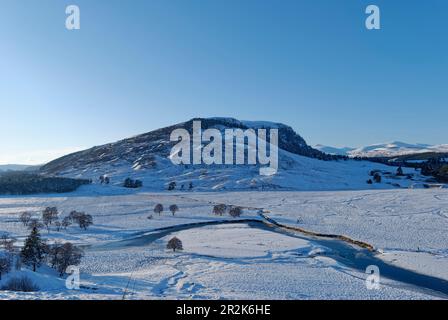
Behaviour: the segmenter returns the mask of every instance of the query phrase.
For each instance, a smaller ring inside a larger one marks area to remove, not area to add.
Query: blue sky
[[[448,2],[441,0],[418,1],[306,0],[94,0],[2,0],[0,7],[0,163],[37,163],[70,151],[113,141],[199,116],[228,116],[248,120],[268,120],[288,123],[311,144],[319,143],[337,146],[358,146],[395,140],[436,144],[447,143],[448,95],[447,85],[448,65]],[[364,27],[365,9],[368,4],[377,4],[381,10],[381,30],[369,31]],[[81,9],[81,31],[65,30],[65,6],[76,3]]]

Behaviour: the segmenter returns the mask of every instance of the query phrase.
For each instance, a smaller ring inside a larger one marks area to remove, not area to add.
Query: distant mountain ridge
[[[346,155],[350,157],[390,157],[431,152],[436,153],[448,153],[448,144],[435,145],[425,144],[411,144],[398,141],[393,142],[376,144],[358,148],[349,148],[351,147],[338,148],[321,145],[316,145],[315,148],[325,153],[333,154]]]
[[[352,151],[356,149],[355,148],[347,147],[340,147],[342,148],[327,146],[319,144],[318,144],[313,147],[316,149],[327,154],[339,155],[346,156]]]

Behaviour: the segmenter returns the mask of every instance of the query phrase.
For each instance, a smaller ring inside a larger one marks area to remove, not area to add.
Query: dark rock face
[[[231,118],[195,118],[186,122],[163,128],[116,142],[92,148],[64,156],[47,164],[40,169],[40,173],[55,175],[60,174],[69,168],[84,169],[89,167],[100,166],[107,163],[112,165],[117,161],[129,163],[131,166],[138,161],[140,168],[154,168],[157,164],[154,156],[168,157],[171,149],[177,142],[170,142],[170,135],[173,130],[179,128],[187,129],[192,134],[193,121],[200,120],[202,125],[203,130],[210,128],[216,128],[220,130],[229,129],[240,129],[245,130],[250,128],[257,129],[263,128],[267,129],[272,128],[278,128],[279,132],[279,148],[292,153],[308,157],[326,160],[338,159],[337,156],[328,155],[307,145],[304,139],[299,135],[290,127],[279,123],[257,122],[244,122]]]

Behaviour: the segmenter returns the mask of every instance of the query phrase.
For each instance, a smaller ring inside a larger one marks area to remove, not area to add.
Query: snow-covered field
[[[176,299],[388,299],[423,299],[446,298],[439,293],[382,277],[380,290],[368,290],[365,283],[366,274],[334,258],[335,252],[314,238],[299,233],[290,234],[248,222],[181,227],[176,226],[203,222],[235,220],[228,216],[216,216],[211,213],[213,204],[222,203],[248,207],[240,219],[262,220],[257,211],[263,209],[269,217],[281,223],[316,232],[344,235],[373,245],[377,250],[374,256],[393,265],[448,280],[448,189],[402,189],[351,191],[238,192],[133,193],[123,194],[113,187],[86,186],[74,193],[56,196],[0,197],[0,233],[6,233],[22,241],[29,231],[18,220],[19,213],[28,210],[39,216],[42,209],[48,206],[57,206],[63,217],[73,210],[84,211],[94,216],[94,224],[86,232],[72,225],[67,231],[42,231],[43,236],[51,240],[69,241],[86,247],[81,267],[81,289],[72,291],[65,288],[65,280],[60,278],[50,269],[45,267],[35,274],[24,268],[19,272],[28,274],[41,288],[37,293],[14,293],[0,290],[1,299]],[[166,242],[174,236],[182,239],[184,250],[176,253],[166,250]],[[160,216],[152,211],[156,203],[164,204],[165,210]],[[176,203],[180,209],[173,217],[166,207]],[[168,226],[175,226],[172,230],[154,231]],[[9,274],[0,283],[7,281]]]
[[[420,171],[409,168],[403,168],[404,176],[396,176],[397,167],[366,161],[344,160],[334,161],[323,161],[298,155],[279,149],[279,166],[277,174],[265,176],[259,174],[259,169],[264,166],[256,165],[174,165],[167,157],[154,156],[157,166],[149,168],[142,167],[139,161],[132,163],[117,157],[106,163],[100,163],[96,165],[90,165],[85,169],[70,166],[57,174],[61,177],[91,179],[96,182],[101,175],[109,176],[112,185],[118,188],[122,186],[125,178],[140,179],[143,183],[143,191],[157,192],[166,190],[170,182],[175,182],[177,191],[189,190],[189,184],[192,183],[193,190],[197,192],[217,191],[221,192],[238,191],[270,191],[274,190],[297,191],[318,191],[377,189],[420,188],[429,181],[429,177],[421,175]],[[369,184],[366,182],[374,178],[369,174],[373,171],[381,172],[382,182]]]

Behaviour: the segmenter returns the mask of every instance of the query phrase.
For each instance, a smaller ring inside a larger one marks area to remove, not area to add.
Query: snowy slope
[[[231,118],[195,118],[183,123],[173,125],[109,144],[94,147],[89,149],[64,156],[49,163],[41,168],[41,172],[45,174],[58,175],[70,169],[75,169],[79,172],[97,167],[108,166],[130,166],[139,169],[143,168],[147,169],[164,167],[165,163],[158,163],[159,158],[166,159],[169,155],[172,148],[177,142],[170,142],[170,136],[174,129],[185,129],[192,135],[193,121],[200,121],[202,125],[202,129],[216,129],[223,133],[227,129],[243,129],[273,128],[278,129],[279,137],[279,148],[295,154],[313,158],[327,159],[332,158],[323,153],[308,146],[305,140],[290,127],[286,125],[282,124],[267,122],[244,122]]]
[[[408,187],[416,183],[422,182],[426,179],[413,170],[405,172],[411,175],[405,178],[392,177],[397,168],[382,165],[366,161],[340,160],[322,161],[323,154],[307,145],[305,141],[289,127],[283,124],[261,121],[241,121],[230,118],[202,118],[203,128],[215,128],[222,131],[228,128],[279,128],[279,162],[277,174],[270,176],[260,176],[260,165],[174,165],[168,157],[173,144],[169,140],[169,135],[174,128],[191,126],[191,121],[171,127],[161,129],[139,136],[65,156],[50,163],[42,168],[43,173],[75,178],[91,179],[96,183],[101,175],[107,175],[111,180],[111,184],[118,187],[122,185],[124,180],[129,177],[143,181],[144,190],[151,191],[166,190],[169,183],[176,182],[176,190],[186,190],[192,182],[194,191],[259,190],[342,190]],[[371,170],[379,170],[384,172],[382,184],[367,184]]]
[[[258,190],[347,190],[407,187],[424,182],[428,178],[422,176],[416,171],[411,168],[404,171],[413,177],[394,177],[397,168],[366,161],[344,160],[332,161],[324,161],[301,156],[280,150],[279,155],[279,168],[277,174],[270,176],[261,176],[257,165],[222,166],[218,165],[173,165],[169,159],[156,156],[155,160],[158,165],[153,168],[140,167],[137,161],[133,166],[122,160],[117,160],[109,164],[103,164],[80,170],[72,168],[63,171],[59,174],[64,177],[85,178],[97,181],[99,176],[105,174],[110,177],[112,185],[119,187],[128,176],[143,181],[143,190],[152,191],[166,190],[168,185],[172,181],[176,182],[176,190],[187,190],[189,183],[193,183],[194,191]],[[379,170],[384,173],[382,183],[369,185],[365,182],[372,177],[368,174],[373,170]]]

